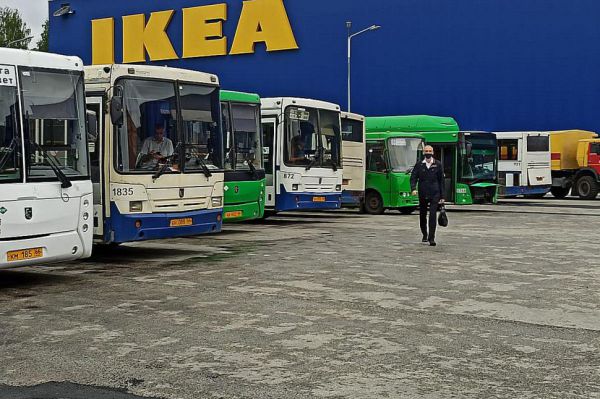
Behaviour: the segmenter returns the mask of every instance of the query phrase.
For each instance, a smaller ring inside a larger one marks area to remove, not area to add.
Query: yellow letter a
[[[255,43],[264,42],[268,51],[275,51],[299,49],[296,41],[282,0],[251,0],[249,1],[244,1],[242,10],[230,54],[246,54],[254,52]]]
[[[123,63],[142,62],[146,62],[145,52],[146,50],[151,61],[173,59],[177,59],[178,57],[166,32],[168,26],[174,13],[173,9],[168,11],[152,12],[147,24],[145,22],[145,14],[140,14],[123,16]]]

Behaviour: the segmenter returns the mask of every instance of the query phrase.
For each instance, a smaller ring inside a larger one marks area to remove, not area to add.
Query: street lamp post
[[[28,36],[30,37],[27,37],[15,40],[12,41],[7,43],[6,46],[8,48],[10,48],[11,45],[19,43],[25,41],[33,39],[33,36]]]
[[[352,25],[352,21],[347,21],[346,26],[348,31],[347,40],[347,69],[348,77],[347,88],[347,109],[349,113],[351,110],[351,44],[352,38],[367,32],[376,30],[382,27],[378,25],[373,25],[358,32],[352,34],[351,31]]]

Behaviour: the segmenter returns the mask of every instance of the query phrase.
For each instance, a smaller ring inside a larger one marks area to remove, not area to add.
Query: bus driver
[[[168,138],[164,137],[165,130],[163,124],[157,123],[155,126],[155,135],[147,138],[144,142],[140,151],[141,159],[141,164],[143,169],[152,169],[156,168],[159,162],[164,159],[173,155],[174,149],[172,141]]]

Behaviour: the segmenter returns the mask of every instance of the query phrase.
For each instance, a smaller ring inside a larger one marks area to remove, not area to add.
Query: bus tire
[[[580,198],[586,200],[593,200],[598,196],[599,190],[598,184],[595,179],[591,176],[583,176],[577,180],[576,184],[578,193]]]
[[[364,206],[367,213],[373,215],[380,215],[384,213],[383,201],[381,197],[377,192],[373,191],[369,191],[366,195],[364,203]]]
[[[552,187],[550,191],[553,196],[558,199],[562,199],[566,198],[571,190],[571,187]]]
[[[399,212],[404,215],[410,215],[418,208],[416,207],[401,207],[403,208],[399,208]]]

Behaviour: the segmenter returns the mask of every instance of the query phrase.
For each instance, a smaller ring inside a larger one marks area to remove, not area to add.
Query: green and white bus
[[[227,91],[221,91],[220,95],[224,132],[225,164],[224,209],[224,222],[237,222],[262,218],[264,214],[265,196],[265,172],[263,162],[263,150],[260,120],[260,97],[256,94]]]
[[[461,132],[456,121],[450,117],[420,116],[391,116],[367,118],[367,133],[386,132],[409,132],[422,134],[427,144],[433,146],[436,158],[443,163],[446,182],[446,200],[457,205],[465,205],[477,203],[496,203],[498,196],[498,160],[497,139],[493,133],[483,132]]]

